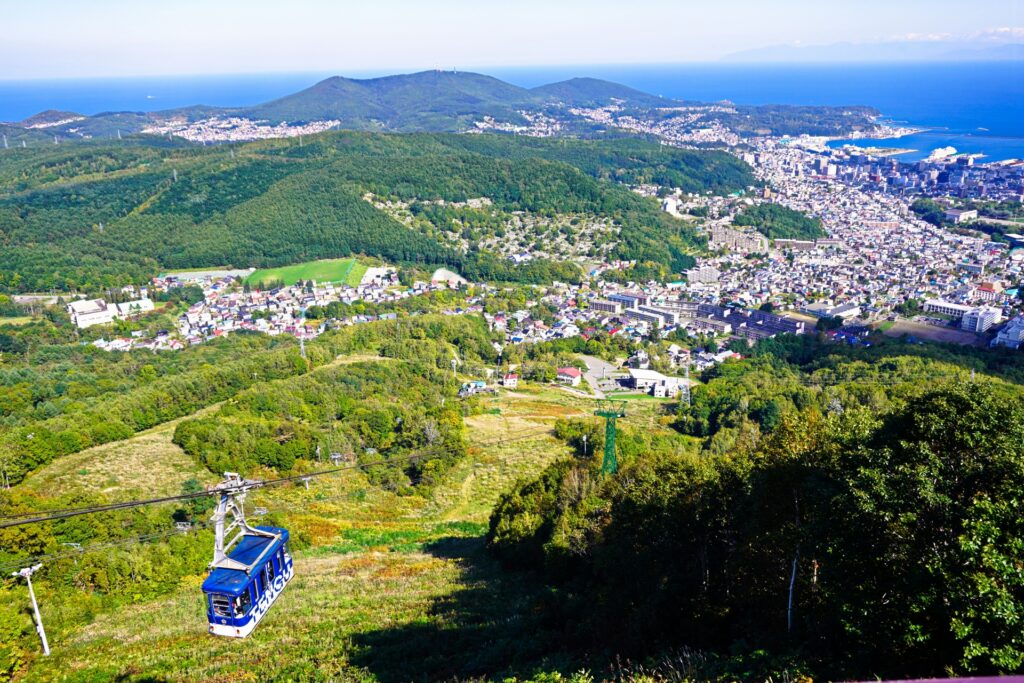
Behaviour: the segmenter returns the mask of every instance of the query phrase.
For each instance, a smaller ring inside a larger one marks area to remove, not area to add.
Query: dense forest
[[[780,205],[767,203],[753,206],[744,209],[733,219],[736,225],[751,226],[770,239],[788,239],[811,240],[826,236],[820,220]]]
[[[277,266],[306,260],[362,253],[397,262],[448,264],[472,278],[530,282],[580,278],[575,266],[540,261],[519,268],[483,252],[463,253],[407,228],[362,198],[368,191],[385,198],[460,201],[476,197],[490,197],[498,209],[541,214],[579,213],[611,218],[621,229],[615,257],[637,261],[665,274],[680,271],[691,263],[689,254],[702,243],[691,228],[661,212],[654,201],[637,196],[619,183],[663,182],[693,190],[730,191],[754,184],[749,168],[726,153],[670,149],[640,140],[604,141],[537,140],[498,136],[390,135],[329,132],[301,142],[282,140],[209,148],[150,147],[134,144],[115,147],[86,143],[49,149],[10,149],[0,156],[0,291],[98,291],[147,279],[163,269],[224,266]]]
[[[589,419],[561,422],[558,433],[576,449],[576,458],[561,461],[504,497],[491,517],[490,548],[509,566],[541,568],[554,592],[552,619],[568,642],[636,658],[681,648],[702,650],[724,667],[703,675],[729,678],[810,675],[829,679],[1016,672],[1024,663],[1019,621],[1024,599],[1019,563],[1024,528],[1016,511],[1024,467],[1024,421],[1020,387],[965,371],[975,360],[952,352],[904,354],[897,344],[863,354],[830,349],[808,340],[771,341],[758,348],[753,359],[720,365],[693,392],[693,407],[680,406],[675,422],[680,438],[629,430],[627,419],[619,436],[620,473],[603,479],[593,453],[601,451],[602,430]],[[584,457],[582,435],[588,435],[591,455]]]

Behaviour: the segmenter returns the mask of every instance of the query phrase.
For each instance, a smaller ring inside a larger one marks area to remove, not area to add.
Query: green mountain
[[[420,73],[361,80],[333,77],[320,82],[307,89],[286,97],[237,112],[246,117],[282,121],[340,119],[344,122],[378,122],[392,129],[431,127],[439,124],[438,119],[443,118],[453,123],[466,116],[495,115],[508,116],[515,105],[530,101],[529,91],[488,76],[471,73],[429,71]]]
[[[339,119],[343,128],[407,131],[451,131],[464,129],[472,121],[488,115],[496,120],[522,122],[521,110],[533,110],[550,105],[597,106],[621,100],[638,107],[659,107],[674,102],[614,83],[592,78],[577,78],[532,89],[525,89],[483,74],[444,71],[427,71],[418,73],[370,79],[329,78],[295,94],[253,107],[234,111],[237,115],[276,122]]]
[[[620,100],[634,106],[655,108],[678,105],[678,101],[653,95],[616,83],[594,78],[575,78],[538,87],[531,90],[532,94],[553,103],[563,103],[570,106],[600,106],[609,104],[614,100]]]
[[[46,111],[13,126],[23,128],[44,123],[47,135],[65,139],[110,138],[140,132],[177,121],[193,122],[216,117],[238,117],[274,124],[337,121],[339,129],[398,132],[465,132],[487,117],[501,123],[527,124],[522,112],[543,112],[563,123],[562,132],[567,136],[591,137],[607,128],[568,114],[568,107],[593,107],[616,103],[657,118],[677,115],[670,109],[684,102],[645,93],[623,85],[594,78],[576,78],[528,89],[482,74],[437,70],[368,79],[331,77],[297,93],[254,106],[230,108],[199,105],[155,112],[105,112],[82,119],[70,112]],[[776,134],[838,134],[870,127],[877,111],[864,107],[807,107],[773,106],[738,107],[735,113],[717,112],[714,119],[741,134],[763,134],[767,129]]]
[[[472,279],[535,282],[579,278],[575,263],[536,261],[519,268],[487,251],[457,250],[442,236],[452,221],[414,229],[364,199],[367,193],[404,202],[490,198],[501,215],[522,211],[542,216],[571,215],[612,219],[618,228],[614,256],[647,264],[645,273],[654,278],[689,267],[700,242],[692,227],[665,214],[654,200],[637,196],[621,183],[660,182],[693,191],[729,192],[755,183],[748,166],[725,152],[674,149],[636,139],[590,141],[533,139],[510,136],[333,132],[304,138],[195,148],[146,137],[115,144],[88,143],[12,148],[0,157],[0,291],[98,290],[117,284],[144,281],[163,269],[234,265],[264,267],[363,253],[392,261],[451,265]]]

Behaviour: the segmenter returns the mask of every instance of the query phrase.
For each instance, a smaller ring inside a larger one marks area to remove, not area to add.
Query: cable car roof
[[[255,561],[266,551],[267,559],[276,551],[276,547],[268,549],[268,546],[280,546],[287,542],[289,535],[286,529],[276,527],[260,526],[256,528],[281,535],[279,539],[247,535],[229,552],[229,557],[244,564],[251,564]],[[202,584],[202,590],[207,593],[215,593],[236,596],[242,593],[253,577],[242,570],[219,568],[213,571]]]

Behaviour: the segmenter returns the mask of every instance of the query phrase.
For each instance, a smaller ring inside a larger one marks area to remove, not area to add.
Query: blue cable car
[[[238,474],[226,472],[225,481],[213,488],[221,495],[212,518],[215,531],[214,557],[210,565],[211,572],[202,585],[207,605],[207,616],[210,634],[241,638],[247,637],[266,614],[293,576],[293,561],[288,549],[289,532],[284,528],[264,526],[250,526],[245,519],[243,503],[247,491],[259,484],[241,478]],[[230,515],[231,521],[225,524]]]
[[[209,632],[215,635],[244,638],[249,635],[269,610],[294,574],[292,559],[287,547],[288,533],[286,529],[273,527],[255,527],[256,531],[269,532],[269,535],[244,535],[228,555],[228,559],[251,569],[219,567],[214,569],[201,586],[206,597]]]

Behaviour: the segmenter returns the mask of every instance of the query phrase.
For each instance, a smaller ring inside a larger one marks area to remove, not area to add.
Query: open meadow
[[[253,286],[274,282],[282,282],[286,285],[293,285],[298,281],[313,280],[321,282],[343,283],[353,287],[358,286],[368,267],[354,258],[343,259],[329,259],[305,262],[276,268],[258,269],[246,278],[245,282]]]

